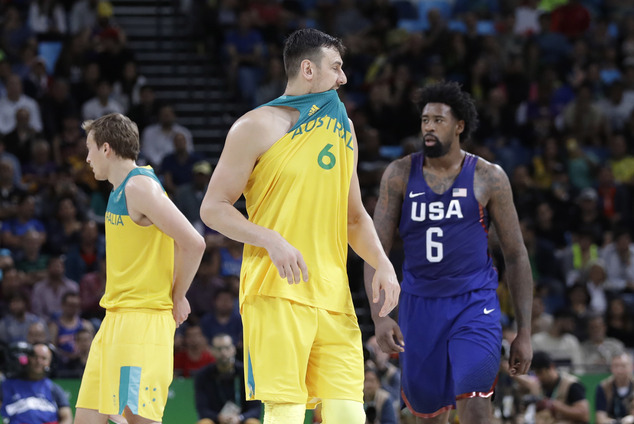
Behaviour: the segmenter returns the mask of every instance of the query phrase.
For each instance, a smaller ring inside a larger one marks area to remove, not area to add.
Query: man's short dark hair
[[[296,31],[290,34],[284,43],[283,54],[284,64],[287,77],[290,79],[296,76],[299,70],[300,63],[304,60],[307,59],[317,63],[321,59],[322,53],[322,48],[332,48],[338,51],[341,56],[345,53],[345,48],[341,39],[329,35],[316,29],[310,28],[304,28]]]
[[[532,369],[536,371],[543,370],[551,368],[554,363],[551,357],[547,352],[543,351],[536,351],[533,355],[531,366]]]

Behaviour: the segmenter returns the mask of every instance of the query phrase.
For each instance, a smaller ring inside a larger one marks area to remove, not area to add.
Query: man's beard
[[[423,140],[423,152],[427,157],[436,158],[443,156],[449,151],[450,144],[445,145],[441,143],[437,136],[430,135],[426,135]],[[435,139],[435,144],[429,146],[425,144],[426,138],[431,138]]]

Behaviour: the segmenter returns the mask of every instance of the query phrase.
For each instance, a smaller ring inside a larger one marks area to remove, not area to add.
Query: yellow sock
[[[366,420],[365,412],[363,408],[363,404],[360,402],[350,400],[328,399],[322,399],[322,414],[323,424],[337,424],[341,423],[352,424],[364,424]]]
[[[265,409],[264,414],[264,424],[302,424],[304,421],[306,407],[305,404],[275,403],[271,402],[264,402]]]

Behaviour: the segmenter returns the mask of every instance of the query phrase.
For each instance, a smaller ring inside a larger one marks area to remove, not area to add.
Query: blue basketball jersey
[[[488,252],[488,233],[489,219],[487,210],[480,205],[474,194],[474,175],[478,157],[467,153],[461,170],[453,184],[445,193],[439,194],[434,193],[425,181],[423,174],[423,153],[419,152],[411,155],[411,168],[401,214],[399,229],[404,245],[403,281],[401,287],[404,292],[423,297],[444,297],[455,296],[479,289],[496,289],[498,285],[498,276]]]

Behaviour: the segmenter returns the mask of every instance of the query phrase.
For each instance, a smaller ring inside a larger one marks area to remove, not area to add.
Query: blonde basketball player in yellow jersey
[[[336,90],[347,81],[343,69],[342,55],[344,48],[340,40],[313,29],[302,29],[290,35],[284,46],[284,59],[288,82],[283,96],[244,115],[236,121],[229,132],[222,154],[201,207],[202,220],[228,237],[245,243],[241,276],[240,301],[244,330],[244,359],[248,398],[262,400],[265,405],[264,423],[302,424],[306,407],[322,402],[322,418],[326,424],[363,424],[365,420],[362,389],[364,376],[361,336],[350,295],[346,269],[348,244],[375,269],[373,302],[384,302],[380,313],[384,316],[396,306],[400,288],[394,270],[380,243],[371,219],[363,207],[356,169],[358,148],[354,131]],[[233,205],[243,192],[246,197],[248,220]]]
[[[137,126],[128,118],[120,114],[110,114],[93,121],[83,123],[87,134],[88,162],[91,166],[97,180],[108,180],[114,187],[108,202],[106,216],[106,237],[107,277],[105,293],[99,304],[106,309],[106,315],[92,344],[77,401],[75,424],[106,424],[109,418],[118,423],[143,424],[161,422],[173,373],[173,345],[175,328],[186,320],[191,309],[185,295],[200,263],[205,246],[203,239],[170,200],[150,167],[138,167],[135,162],[139,152],[139,138]]]

